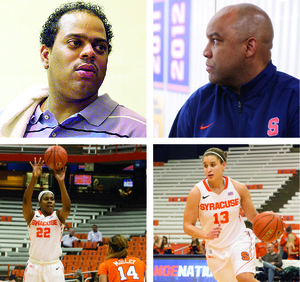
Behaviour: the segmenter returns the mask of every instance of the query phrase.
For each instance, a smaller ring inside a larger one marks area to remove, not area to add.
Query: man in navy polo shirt
[[[210,21],[207,27],[206,35],[208,39],[208,43],[203,53],[206,58],[206,69],[209,75],[210,82],[202,87],[192,94],[180,110],[176,117],[168,137],[299,137],[299,80],[284,73],[276,71],[276,67],[271,63],[271,52],[273,37],[273,29],[271,21],[267,14],[257,6],[250,4],[239,4],[225,7],[215,14]]]

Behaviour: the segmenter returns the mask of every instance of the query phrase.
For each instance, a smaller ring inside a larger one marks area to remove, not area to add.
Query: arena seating
[[[250,145],[243,147],[229,147],[227,167],[224,173],[234,179],[243,183],[248,186],[254,205],[258,209],[276,192],[299,170],[299,152],[293,152],[293,145]],[[205,178],[202,166],[202,156],[198,159],[180,160],[170,160],[162,166],[154,166],[153,193],[153,206],[154,234],[169,236],[170,243],[191,243],[191,238],[183,232],[183,214],[185,206],[185,202],[189,192],[195,184]],[[287,215],[295,214],[295,210],[299,213],[299,205],[293,209],[282,212],[282,215]],[[293,225],[300,222],[298,217],[294,219]]]
[[[107,205],[92,203],[83,203],[72,200],[72,209],[66,223],[67,227],[76,229],[75,236],[80,235],[82,242],[81,248],[63,248],[63,261],[69,257],[65,254],[71,251],[79,254],[78,257],[83,255],[87,259],[83,265],[78,265],[75,270],[84,266],[83,271],[91,271],[96,267],[97,263],[91,264],[91,258],[94,262],[94,255],[98,263],[104,260],[107,253],[107,246],[104,246],[99,249],[97,255],[88,252],[95,252],[96,244],[87,243],[87,233],[92,230],[92,225],[97,224],[104,237],[106,244],[108,238],[118,233],[123,235],[128,238],[133,234],[143,235],[146,229],[146,209],[141,207],[129,209],[117,208],[115,204]],[[11,264],[10,270],[13,271],[15,266],[22,265],[23,271],[28,259],[28,253],[30,244],[28,230],[22,211],[22,198],[14,199],[0,197],[0,264]],[[146,261],[145,248],[145,242],[142,242],[140,248],[131,245],[130,253]],[[7,274],[7,266],[0,266],[0,274]],[[61,202],[57,201],[55,210],[61,208]],[[33,209],[37,209],[38,205],[37,201],[33,201]],[[68,228],[65,228],[63,235],[68,234]],[[131,228],[127,228],[130,222]],[[66,270],[71,271],[68,267]]]
[[[97,271],[99,266],[105,259],[107,255],[108,250],[108,246],[104,245],[94,250],[82,250],[81,255],[66,255],[62,258],[62,262],[65,268],[66,278],[72,278],[72,275],[67,275],[73,273],[75,270],[80,268],[84,272]],[[132,237],[130,242],[129,240],[129,246],[128,252],[129,256],[137,257],[146,262],[146,241],[145,237]],[[90,277],[90,274],[84,273],[84,278]]]
[[[285,204],[284,207],[279,210],[280,216],[281,214],[284,218],[286,225],[288,226],[290,225],[294,233],[299,237],[300,237],[300,215],[299,211],[300,203],[300,192],[297,192],[295,196],[293,196],[291,200],[288,201],[288,204]]]

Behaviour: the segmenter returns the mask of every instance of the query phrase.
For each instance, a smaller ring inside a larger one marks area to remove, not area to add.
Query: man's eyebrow
[[[65,35],[65,38],[68,38],[73,37],[81,39],[90,40],[90,39],[87,35],[80,33],[70,33]],[[102,42],[106,42],[107,44],[107,40],[105,38],[99,37],[95,37],[94,39],[93,37],[91,41]]]
[[[208,37],[213,37],[214,36],[221,37],[221,35],[217,32],[213,32],[209,34]]]

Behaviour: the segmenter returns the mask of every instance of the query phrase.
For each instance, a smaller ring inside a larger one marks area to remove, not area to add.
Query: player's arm
[[[251,199],[251,196],[249,191],[245,185],[236,181],[232,180],[232,182],[236,190],[239,194],[241,198],[241,206],[248,220],[249,220],[252,224],[254,219],[258,214]]]
[[[192,237],[203,239],[211,239],[218,238],[221,231],[221,229],[219,225],[215,227],[213,227],[211,231],[207,232],[195,226],[198,218],[199,212],[199,206],[201,194],[199,189],[196,185],[190,192],[188,196],[184,213],[183,224],[183,229],[186,234]]]
[[[145,269],[144,281],[147,282],[147,271]]]
[[[42,168],[43,162],[40,157],[40,159],[37,163],[36,158],[34,158],[34,160],[33,165],[30,161],[30,165],[31,165],[33,170],[32,175],[31,181],[30,182],[24,193],[23,198],[23,216],[27,223],[27,225],[29,225],[34,215],[34,212],[32,208],[32,200],[33,190],[35,185],[38,178],[42,172]]]
[[[104,274],[100,274],[99,277],[99,282],[107,282],[108,280],[108,278],[107,280],[108,276]]]
[[[64,224],[66,219],[70,213],[71,209],[71,203],[65,184],[64,179],[65,181],[65,175],[67,167],[66,166],[63,168],[58,169],[60,170],[54,170],[54,174],[58,182],[60,189],[61,193],[62,205],[62,209],[61,209],[57,211],[57,215],[61,222]]]

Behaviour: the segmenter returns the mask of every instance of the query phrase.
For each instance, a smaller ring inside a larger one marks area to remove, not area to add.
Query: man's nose
[[[93,47],[90,43],[89,43],[85,45],[84,48],[81,53],[80,56],[82,59],[86,59],[88,58],[95,59],[96,56],[95,51]]]
[[[209,43],[204,50],[203,52],[203,56],[209,59],[212,58],[212,53],[209,47]]]

